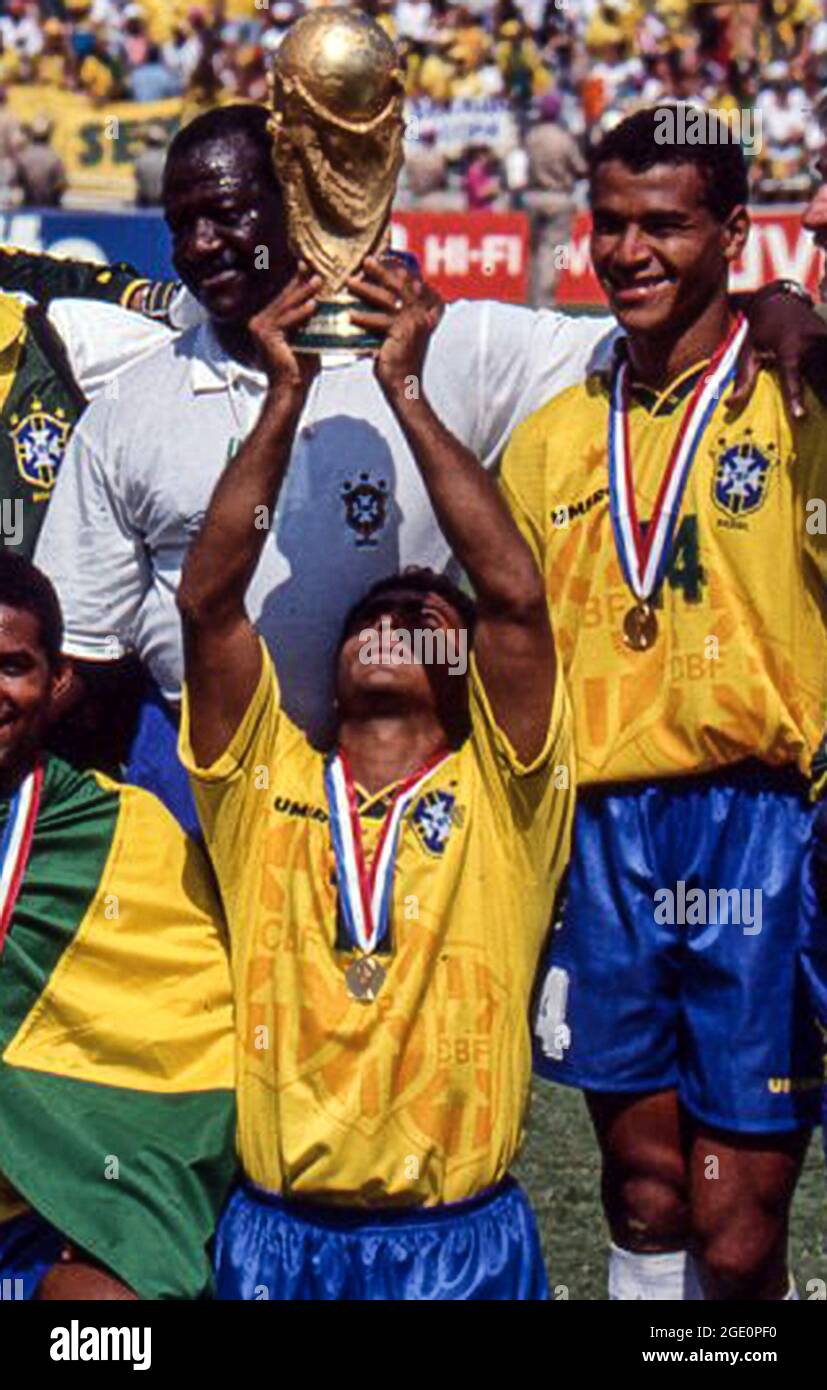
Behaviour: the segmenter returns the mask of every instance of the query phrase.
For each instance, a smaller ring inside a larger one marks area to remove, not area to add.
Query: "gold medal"
[[[667,571],[682,504],[693,463],[715,407],[734,376],[737,359],[747,332],[744,316],[739,314],[696,382],[684,414],[682,425],[666,460],[652,514],[647,525],[642,524],[637,511],[629,432],[631,363],[625,351],[617,356],[611,384],[609,407],[608,440],[609,509],[616,549],[626,584],[637,600],[622,620],[623,643],[632,651],[645,652],[653,648],[658,636],[658,620],[650,600],[658,592]]]
[[[645,602],[640,602],[631,608],[624,617],[623,624],[623,636],[625,644],[635,651],[646,651],[654,645],[658,634],[658,626],[655,612],[651,605]]]
[[[360,956],[349,964],[345,972],[345,980],[347,991],[351,998],[362,1003],[371,1003],[376,999],[386,979],[386,971],[379,961],[372,956]]]

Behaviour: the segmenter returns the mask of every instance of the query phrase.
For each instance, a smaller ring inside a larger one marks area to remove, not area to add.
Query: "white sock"
[[[685,1301],[705,1301],[706,1297],[703,1287],[700,1266],[693,1253],[687,1252],[684,1282],[684,1292],[683,1297]]]
[[[688,1298],[701,1298],[700,1291],[690,1292],[690,1287],[697,1288],[697,1278],[693,1268],[689,1279],[687,1253],[683,1251],[653,1254],[638,1254],[621,1248],[612,1243],[610,1247],[609,1276],[609,1300],[634,1301],[638,1300],[657,1301],[683,1301]]]
[[[790,1286],[782,1301],[800,1301],[800,1297],[794,1277],[790,1274]]]

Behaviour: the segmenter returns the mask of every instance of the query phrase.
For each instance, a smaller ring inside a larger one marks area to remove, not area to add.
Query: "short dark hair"
[[[687,103],[664,102],[660,106],[643,108],[624,119],[604,136],[589,153],[589,176],[592,183],[600,166],[612,160],[620,160],[632,173],[643,173],[658,165],[694,164],[701,176],[706,190],[706,204],[716,219],[722,223],[737,206],[747,203],[749,194],[746,160],[741,146],[714,111],[704,109],[703,114],[715,134],[723,138],[696,143],[666,143],[656,138],[656,132],[663,129],[663,111],[676,111]]]
[[[63,619],[56,591],[47,576],[25,557],[14,554],[8,550],[0,550],[0,605],[29,613],[37,620],[41,644],[45,652],[49,666],[54,669],[60,660],[63,643]]]
[[[240,136],[246,139],[259,153],[262,165],[270,176],[275,187],[279,186],[272,160],[273,141],[269,129],[270,113],[263,107],[258,105],[234,103],[213,109],[200,115],[178,131],[169,146],[166,165],[167,172],[173,163],[191,154],[202,146],[216,141]]]
[[[347,638],[353,631],[360,614],[385,593],[401,589],[423,594],[435,592],[456,608],[466,626],[472,633],[476,621],[477,611],[475,600],[446,575],[426,567],[412,566],[375,582],[349,609],[342,627],[338,647],[340,651]]]

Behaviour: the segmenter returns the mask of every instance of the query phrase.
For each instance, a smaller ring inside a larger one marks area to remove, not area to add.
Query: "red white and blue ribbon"
[[[366,861],[354,782],[345,755],[340,751],[327,758],[324,777],[330,817],[331,836],[336,865],[339,894],[345,926],[351,940],[365,954],[370,954],[385,936],[389,925],[395,867],[402,822],[407,810],[425,784],[445,761],[449,753],[439,754],[400,783],[382,825],[375,853],[369,866]]]
[[[3,948],[21,886],[29,856],[42,792],[43,770],[39,763],[23,780],[11,799],[8,816],[0,844],[0,953]]]
[[[665,468],[651,518],[644,538],[637,513],[629,436],[628,362],[624,357],[616,366],[611,389],[609,425],[609,468],[610,510],[616,546],[626,582],[639,600],[646,601],[659,587],[669,562],[675,530],[688,478],[706,427],[723,393],[734,377],[737,362],[748,328],[746,320],[740,314],[727,337],[715,353],[695,386],[676,440]]]

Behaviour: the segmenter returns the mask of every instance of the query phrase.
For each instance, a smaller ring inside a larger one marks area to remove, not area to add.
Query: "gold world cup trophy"
[[[367,255],[380,254],[389,247],[391,206],[402,161],[403,79],[395,49],[384,30],[364,13],[337,6],[308,13],[292,25],[276,53],[272,78],[273,159],[284,197],[291,250],[324,279],[317,312],[296,336],[293,347],[304,352],[377,352],[382,340],[351,323],[348,310],[365,306],[344,288]]]

